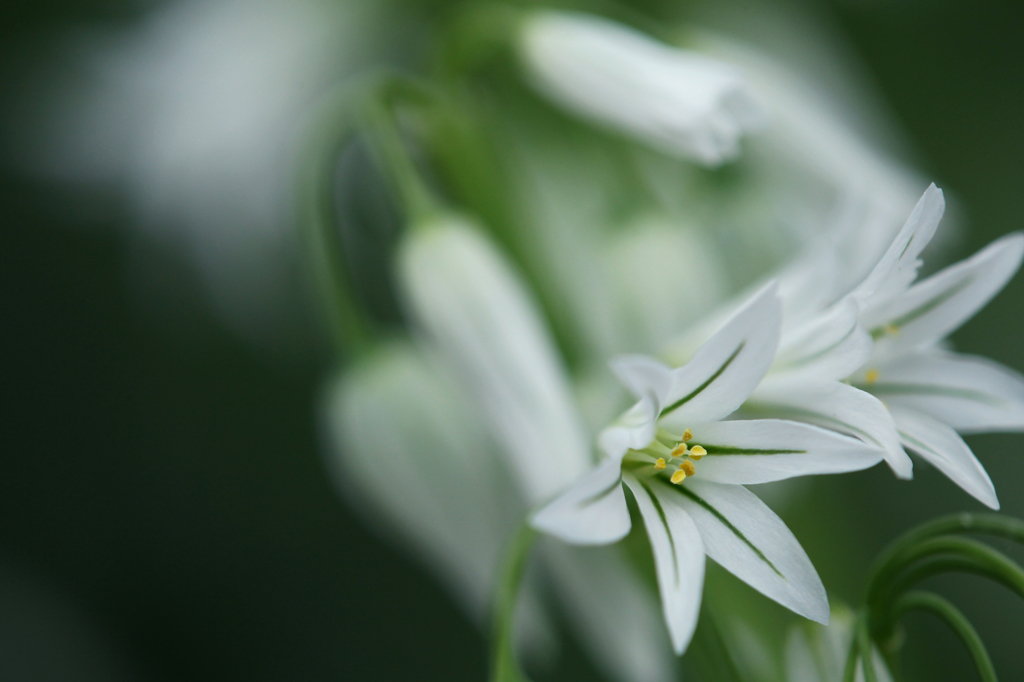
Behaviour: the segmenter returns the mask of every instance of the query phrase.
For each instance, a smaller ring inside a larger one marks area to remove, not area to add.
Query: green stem
[[[938,555],[930,557],[917,563],[899,578],[893,586],[891,594],[896,595],[901,594],[928,578],[941,573],[957,572],[974,574],[995,580],[1020,596],[1024,599],[1024,572],[1013,562],[997,551],[985,546],[988,556],[980,560],[976,557]]]
[[[857,619],[857,629],[855,635],[860,650],[860,654],[865,682],[878,682],[876,672],[874,666],[872,641],[869,633],[868,622],[868,617],[865,615]]]
[[[938,536],[963,533],[976,533],[1006,538],[1024,544],[1024,521],[992,514],[981,514],[961,513],[940,518],[915,528],[893,542],[877,559],[868,581],[869,586],[885,585],[891,582],[892,573],[901,570],[898,558],[920,542]]]
[[[523,523],[509,546],[495,596],[492,635],[492,659],[491,682],[530,682],[516,663],[513,638],[515,619],[515,609],[519,587],[526,569],[527,561],[536,533],[527,521]]]
[[[370,326],[360,312],[351,288],[351,277],[337,220],[332,189],[338,155],[357,132],[357,118],[353,112],[351,92],[346,89],[337,91],[321,105],[315,113],[300,162],[298,199],[300,228],[303,232],[317,287],[327,316],[330,336],[338,354],[362,355],[370,348],[372,336]]]
[[[396,73],[386,72],[369,77],[357,86],[341,88],[327,98],[315,113],[302,157],[299,194],[300,224],[306,235],[307,247],[317,283],[328,316],[330,333],[336,349],[342,354],[362,355],[372,346],[373,331],[369,322],[361,315],[352,290],[351,274],[335,209],[333,187],[337,161],[344,147],[362,129],[369,130],[376,159],[393,183],[407,220],[414,223],[430,216],[438,209],[404,147],[395,118],[395,107],[400,104],[429,105],[433,103],[432,92],[414,80]]]
[[[370,98],[365,107],[365,114],[379,165],[385,169],[392,183],[404,212],[407,224],[412,225],[418,224],[437,213],[439,207],[432,194],[427,188],[401,137],[396,115],[392,103],[381,98]],[[387,83],[384,87],[393,86],[391,83]]]
[[[933,571],[940,565],[936,557],[942,557],[959,565],[970,564],[974,572],[983,575],[1000,583],[1024,597],[1024,571],[1000,552],[972,539],[951,536],[927,539],[894,554],[876,575],[877,582],[869,586],[867,601],[872,617],[872,631],[882,641],[891,634],[890,604],[899,594],[898,588],[904,589],[912,585],[901,578],[907,572],[913,573],[915,563],[927,560]]]
[[[859,613],[854,625],[854,632],[851,638],[850,646],[843,675],[843,682],[855,682],[856,674],[856,665],[859,658],[860,645],[860,641],[857,636],[860,626],[860,622],[864,617],[864,613]]]
[[[944,621],[965,645],[969,652],[980,677],[983,682],[997,682],[997,676],[984,644],[971,624],[957,608],[944,598],[933,593],[921,591],[905,593],[894,605],[894,618],[899,619],[908,612],[914,610],[924,610],[932,613]]]

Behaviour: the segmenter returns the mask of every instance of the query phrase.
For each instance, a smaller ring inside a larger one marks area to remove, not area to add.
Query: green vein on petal
[[[578,502],[577,505],[582,508],[587,506],[606,496],[615,490],[615,489],[621,482],[621,476],[604,489]]]
[[[718,445],[710,445],[701,443],[702,447],[706,450],[708,455],[767,455],[790,454],[806,454],[807,450],[783,449],[757,449]]]
[[[681,494],[689,498],[709,512],[724,525],[739,539],[745,544],[778,575],[781,579],[786,580],[784,576],[757,546],[753,544],[750,540],[719,511],[709,503],[698,495],[684,486],[678,485],[671,488],[676,490]]]
[[[888,333],[887,329],[891,327],[899,329],[930,312],[966,288],[974,280],[969,278],[961,282],[956,286],[946,290],[937,296],[898,318],[871,330],[872,339],[877,340]]]
[[[704,390],[722,374],[735,359],[745,346],[746,341],[743,341],[716,372],[702,384],[689,394],[685,396],[661,411],[659,417],[670,413],[684,404],[696,396]]]
[[[673,563],[675,587],[678,588],[679,584],[679,572],[678,561],[675,550],[675,545],[673,536],[667,520],[667,517],[661,504],[657,497],[645,481],[638,478],[637,481],[644,489],[648,495],[662,522],[669,541]]]

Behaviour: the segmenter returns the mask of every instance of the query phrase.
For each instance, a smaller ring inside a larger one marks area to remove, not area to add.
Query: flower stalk
[[[333,186],[338,156],[359,133],[367,132],[375,160],[389,178],[401,208],[409,224],[421,224],[437,212],[438,205],[409,155],[398,129],[396,110],[400,105],[424,106],[432,103],[432,95],[426,87],[409,77],[390,73],[382,73],[369,78],[358,86],[341,88],[326,98],[314,115],[300,162],[299,223],[306,236],[307,248],[328,321],[330,336],[339,355],[362,356],[372,347],[375,333],[372,322],[364,316],[353,292],[351,274],[333,196]]]
[[[491,682],[530,682],[515,660],[515,644],[513,640],[517,597],[526,568],[529,555],[537,532],[527,523],[523,523],[509,545],[495,596],[492,635],[492,649]]]
[[[941,518],[914,529],[890,545],[877,560],[871,572],[866,593],[866,605],[858,615],[856,634],[846,665],[844,681],[853,682],[859,658],[862,662],[866,682],[876,679],[875,670],[870,664],[876,642],[882,650],[895,673],[899,645],[895,627],[908,612],[920,610],[928,611],[942,620],[964,643],[981,680],[989,682],[997,679],[990,657],[975,629],[952,603],[937,594],[912,589],[926,578],[942,573],[957,572],[974,574],[985,577],[1024,597],[1024,569],[1002,553],[976,540],[958,536],[967,532],[1005,538],[1024,545],[1024,521],[990,514],[977,515],[964,513]]]

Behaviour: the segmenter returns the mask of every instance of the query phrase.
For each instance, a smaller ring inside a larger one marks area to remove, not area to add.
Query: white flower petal
[[[450,216],[408,232],[399,252],[399,270],[407,303],[417,318],[468,381],[507,454],[511,466],[529,503],[546,500],[584,473],[591,464],[589,440],[573,402],[568,381],[542,317],[512,267],[480,232],[462,220]]]
[[[986,304],[999,292],[1019,269],[1024,251],[1024,234],[1011,234],[994,242],[973,256],[953,265],[918,283],[902,294],[865,310],[861,318],[862,323],[876,338],[875,357],[896,357],[911,349],[940,340],[959,327]]]
[[[882,258],[867,277],[850,295],[862,308],[876,301],[882,301],[905,290],[916,277],[921,263],[919,255],[934,235],[945,209],[944,193],[932,183],[926,190],[913,210],[899,233]]]
[[[623,479],[634,494],[651,544],[664,614],[675,652],[681,655],[686,649],[696,628],[702,594],[705,568],[704,549],[700,533],[683,507],[677,504],[665,504],[674,493],[664,490],[665,485],[654,479],[640,479],[627,475]]]
[[[662,488],[672,495],[672,503],[685,509],[699,529],[707,555],[739,578],[767,596],[797,613],[817,622],[827,624],[829,620],[829,605],[823,585],[808,557],[789,529],[757,496],[742,487],[687,479],[684,485],[670,486],[662,484]]]
[[[859,308],[852,298],[846,297],[826,311],[816,316],[783,335],[777,355],[772,367],[772,372],[786,372],[789,377],[803,377],[820,380],[839,380],[847,377],[861,367],[870,359],[873,347],[871,335],[858,323]]]
[[[963,440],[952,428],[924,414],[910,409],[892,406],[891,411],[904,444],[938,469],[964,490],[990,508],[999,509],[999,502],[992,482],[984,468]]]
[[[642,399],[620,417],[610,426],[600,433],[598,440],[599,446],[606,455],[618,461],[623,457],[628,449],[632,448],[639,449],[645,447],[654,439],[656,432],[656,418],[659,410],[657,401],[653,395]]]
[[[760,126],[765,117],[736,70],[722,62],[660,43],[633,29],[602,18],[581,13],[536,11],[524,22],[518,46],[520,57],[534,86],[554,102],[584,118],[622,130],[663,151],[714,166],[738,154],[738,140],[744,131]]]
[[[673,381],[672,369],[657,359],[648,356],[636,354],[628,354],[614,357],[609,364],[617,379],[632,393],[635,398],[640,399],[653,395],[657,398],[659,404],[668,397]]]
[[[777,417],[805,422],[852,435],[881,448],[885,453],[885,460],[899,478],[912,478],[912,462],[901,446],[892,417],[883,403],[873,396],[852,386],[839,382],[790,381],[783,378],[770,377],[758,387],[745,407],[752,415]]]
[[[670,682],[674,677],[674,662],[660,616],[657,599],[620,554],[617,547],[575,547],[554,541],[545,542],[541,540],[539,545],[545,566],[549,568],[558,597],[562,604],[570,627],[577,631],[581,646],[613,677],[626,682]]]
[[[737,484],[756,484],[815,474],[841,473],[865,469],[883,460],[884,452],[876,446],[869,445],[860,440],[809,424],[783,420],[734,420],[692,426],[693,444],[701,444],[709,453],[697,463],[697,475],[701,480]]]
[[[530,524],[538,530],[555,536],[569,543],[586,545],[614,543],[629,533],[631,525],[630,517],[621,483],[620,460],[608,458],[590,472],[584,475],[564,492],[533,516]]]
[[[661,419],[668,425],[684,428],[691,423],[705,423],[721,419],[735,411],[746,399],[764,376],[772,362],[778,344],[781,312],[781,304],[776,294],[776,286],[773,281],[761,289],[715,334],[703,344],[689,363],[673,371],[673,385],[661,410]]]
[[[869,386],[862,371],[856,378],[863,386],[890,405],[906,407],[927,414],[961,433],[1024,430],[1024,375],[986,358],[935,349],[918,352],[872,369],[877,372]]]
[[[617,378],[639,401],[599,435],[598,444],[608,457],[620,459],[629,448],[643,448],[653,440],[656,430],[656,419],[672,385],[672,370],[658,360],[640,355],[621,355],[612,359],[610,366]]]

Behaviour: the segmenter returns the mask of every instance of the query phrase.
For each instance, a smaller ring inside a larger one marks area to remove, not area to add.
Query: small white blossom
[[[713,166],[737,156],[740,138],[744,133],[761,125],[765,116],[736,69],[722,62],[664,44],[631,28],[591,15],[540,10],[530,15],[523,23],[518,44],[521,59],[537,89],[561,106],[578,115],[635,136],[656,149]]]
[[[845,472],[871,467],[882,459],[882,451],[851,437],[807,424],[781,420],[727,420],[762,380],[774,358],[779,334],[781,306],[773,284],[762,289],[698,350],[689,364],[673,369],[643,355],[617,358],[612,368],[639,401],[598,438],[604,457],[598,465],[534,516],[533,526],[573,544],[607,544],[623,538],[632,526],[622,484],[635,496],[651,542],[666,622],[677,654],[684,651],[694,633],[703,587],[705,554],[772,599],[813,620],[828,622],[828,603],[820,579],[796,539],[776,515],[742,485],[776,481],[802,475]]]
[[[901,449],[911,449],[988,507],[999,508],[994,486],[983,467],[958,434],[1024,429],[1024,376],[987,359],[953,353],[941,347],[945,337],[968,320],[1007,284],[1020,265],[1024,249],[1024,236],[1015,234],[999,239],[975,255],[915,284],[921,253],[935,233],[945,208],[942,192],[932,184],[925,193],[882,259],[860,285],[825,311],[785,334],[775,369],[753,394],[748,409],[763,409],[848,432],[886,448],[888,461],[898,476],[910,477],[910,461]]]

